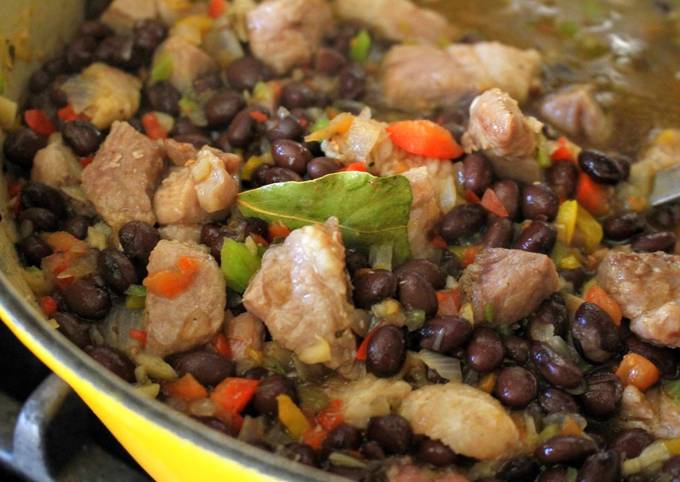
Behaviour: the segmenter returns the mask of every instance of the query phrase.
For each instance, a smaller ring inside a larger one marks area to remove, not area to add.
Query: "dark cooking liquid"
[[[545,87],[549,91],[563,85],[578,82],[594,84],[597,88],[598,98],[612,115],[616,126],[609,147],[633,155],[645,143],[651,128],[680,127],[680,0],[581,0],[424,0],[420,2],[442,12],[465,33],[477,39],[496,40],[521,47],[534,47],[543,53],[545,68]]]

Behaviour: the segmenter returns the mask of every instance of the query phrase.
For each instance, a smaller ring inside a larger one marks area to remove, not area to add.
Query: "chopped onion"
[[[413,331],[421,327],[425,321],[426,315],[423,310],[409,310],[405,312],[406,322],[406,326],[408,327],[409,331]]]
[[[362,469],[367,467],[366,463],[351,456],[340,452],[333,452],[328,456],[328,460],[334,465],[354,468],[358,468]]]
[[[392,244],[383,244],[381,245],[375,245],[371,246],[369,254],[369,262],[373,269],[381,269],[390,271],[392,269],[393,249]]]
[[[266,427],[264,416],[257,417],[245,416],[242,427],[237,438],[248,443],[256,442],[262,440],[264,436]]]
[[[133,358],[137,364],[145,367],[148,374],[151,378],[159,380],[171,380],[177,378],[177,374],[173,368],[160,357],[144,353],[139,353]]]
[[[435,370],[441,377],[453,382],[461,382],[463,378],[460,361],[456,358],[447,356],[428,350],[422,350],[418,352],[419,358],[431,369]]]
[[[189,411],[192,415],[202,417],[210,417],[215,415],[216,409],[215,403],[209,398],[203,398],[205,399],[194,400],[189,406]]]
[[[670,454],[663,441],[656,441],[644,449],[638,457],[624,461],[622,471],[624,476],[628,476],[645,470],[655,465],[658,465],[670,458]]]
[[[149,398],[155,399],[159,395],[160,389],[160,385],[156,383],[151,383],[142,385],[135,387],[138,393],[140,393],[145,396]]]
[[[141,329],[143,313],[141,310],[131,310],[127,308],[121,303],[115,303],[106,318],[97,327],[96,331],[100,334],[103,344],[116,348],[128,354],[131,354],[132,349],[139,346],[138,342],[132,339],[129,334],[131,329]]]

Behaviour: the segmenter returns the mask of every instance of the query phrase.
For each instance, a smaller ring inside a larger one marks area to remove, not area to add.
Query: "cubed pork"
[[[169,138],[159,141],[166,155],[173,165],[180,166],[184,166],[188,160],[196,160],[200,152],[196,147],[189,143],[179,142],[173,139]],[[235,175],[238,173],[243,161],[242,157],[233,153],[226,153],[218,149],[205,145],[200,151],[207,151],[222,159],[226,169],[230,174]]]
[[[520,320],[534,311],[541,302],[559,289],[559,278],[553,262],[547,255],[512,249],[494,248],[485,250],[478,254],[474,263],[466,268],[460,281],[466,301],[472,303],[475,322],[492,322],[496,324],[510,324]]]
[[[437,192],[426,167],[411,168],[402,175],[409,180],[413,197],[408,225],[408,237],[413,256],[417,258],[431,258],[436,252],[430,241],[430,233],[440,219],[442,212],[437,201]]]
[[[158,222],[163,225],[184,224],[199,224],[209,221],[209,214],[203,210],[199,204],[191,172],[186,166],[179,168],[171,168],[154,195],[153,201],[154,211]]]
[[[239,191],[239,184],[227,171],[224,160],[216,155],[214,151],[206,148],[200,150],[194,160],[187,162],[187,166],[190,170],[199,204],[203,210],[212,215],[223,211],[230,207]]]
[[[61,136],[44,148],[38,151],[34,157],[31,173],[31,179],[51,186],[57,188],[78,185],[80,182],[82,169],[77,159],[69,147],[63,144]]]
[[[264,255],[261,268],[251,281],[243,297],[244,304],[249,312],[264,321],[274,341],[295,352],[304,363],[323,363],[333,369],[353,363],[355,348],[355,340],[349,328],[355,314],[354,308],[349,301],[350,289],[345,268],[345,251],[336,218],[330,218],[325,225],[312,225],[295,230],[288,236],[283,244],[270,247]]]
[[[188,287],[174,298],[165,297],[151,291],[147,292],[144,321],[147,332],[147,350],[156,355],[163,356],[188,350],[207,342],[218,332],[224,320],[226,299],[226,287],[224,277],[214,258],[200,245],[175,241],[161,240],[151,252],[147,269],[150,276],[162,271],[176,271],[178,260],[182,257],[190,257],[198,263],[198,269]]]
[[[258,352],[262,350],[265,333],[265,327],[261,320],[260,320],[248,312],[245,312],[229,320],[226,324],[225,334],[230,346],[233,359],[238,362],[252,360],[251,351]]]
[[[643,393],[633,385],[628,385],[623,392],[621,406],[620,421],[627,428],[641,428],[651,433],[657,438],[666,439],[680,438],[680,404],[668,395],[662,387],[655,387]]]
[[[157,221],[153,211],[151,199],[164,167],[160,150],[154,142],[125,122],[114,122],[108,136],[97,152],[95,159],[82,171],[82,187],[87,197],[107,223],[115,229],[130,221],[137,220],[153,224]]]
[[[101,21],[112,29],[117,33],[123,35],[130,34],[135,23],[140,20],[156,18],[158,14],[157,0],[113,0],[101,16]]]
[[[169,225],[161,226],[158,230],[162,239],[179,241],[184,242],[200,243],[202,226],[197,224],[171,224]]]
[[[154,55],[154,64],[161,62],[168,62],[171,66],[171,73],[168,80],[175,88],[184,93],[192,91],[194,81],[203,75],[218,69],[217,62],[199,47],[178,35],[173,35],[163,42],[157,49]]]

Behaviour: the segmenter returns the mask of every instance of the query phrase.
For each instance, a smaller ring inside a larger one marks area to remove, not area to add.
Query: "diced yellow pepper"
[[[479,381],[478,386],[479,389],[488,393],[492,392],[495,386],[497,377],[496,373],[492,372],[486,375]]]
[[[603,235],[603,229],[599,222],[585,209],[578,205],[578,214],[576,218],[576,228],[579,238],[588,252],[592,252],[596,250],[602,241]]]
[[[573,255],[568,255],[560,260],[559,267],[563,269],[576,269],[582,266],[577,257]]]
[[[676,455],[680,455],[680,438],[675,438],[673,439],[669,439],[664,441],[664,444],[666,448],[670,453],[670,454],[674,456]]]
[[[295,439],[299,439],[310,427],[310,423],[300,409],[291,399],[288,395],[281,394],[276,397],[278,408],[278,417],[280,422]]]
[[[578,202],[575,200],[569,200],[562,203],[559,208],[555,223],[558,233],[558,239],[568,246],[571,245],[576,227],[579,208]]]

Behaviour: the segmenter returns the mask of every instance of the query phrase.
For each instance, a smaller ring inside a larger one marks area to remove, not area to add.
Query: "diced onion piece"
[[[334,465],[354,468],[358,468],[362,469],[367,467],[366,463],[355,458],[349,455],[339,452],[333,452],[328,456],[328,460]]]
[[[435,370],[441,377],[453,382],[462,382],[462,371],[460,361],[456,358],[444,355],[428,350],[420,350],[418,353],[419,358],[431,369]]]
[[[369,253],[369,262],[373,269],[381,269],[391,271],[392,267],[393,249],[392,244],[383,244],[371,246]]]
[[[157,383],[151,383],[143,385],[137,386],[136,389],[139,393],[149,398],[154,399],[158,397],[160,390],[160,385]]]
[[[670,454],[663,441],[656,441],[644,449],[638,457],[627,460],[623,462],[622,472],[625,477],[642,471],[656,464],[659,464],[670,458]]]
[[[331,351],[329,343],[324,338],[319,338],[314,344],[305,348],[298,354],[298,358],[304,363],[310,364],[323,363],[329,361],[331,358]]]
[[[172,380],[177,378],[177,374],[173,368],[160,357],[151,355],[146,353],[140,353],[135,356],[135,361],[137,364],[145,367],[149,376],[154,379],[159,380]]]

